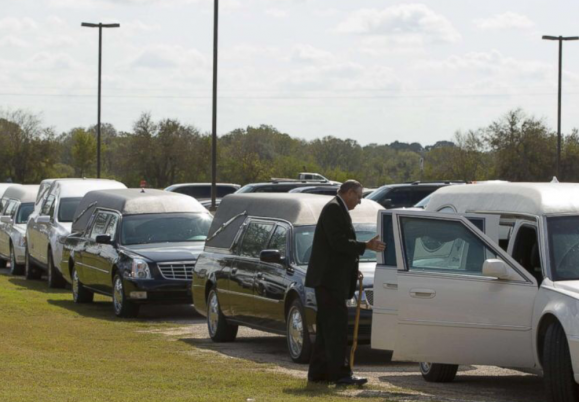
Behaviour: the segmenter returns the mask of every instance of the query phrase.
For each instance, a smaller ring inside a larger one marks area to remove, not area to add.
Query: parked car
[[[1,217],[0,220],[0,266],[5,267],[8,260],[10,263],[10,273],[14,275],[19,275],[23,274],[26,237],[25,238],[27,220],[33,209],[39,187],[38,185],[13,185],[7,189],[1,199],[1,203],[4,207],[0,212]]]
[[[1,198],[6,190],[10,187],[18,184],[12,183],[0,183],[0,211],[2,211],[4,207],[4,205],[2,202]]]
[[[304,287],[305,276],[310,256],[315,227],[322,209],[332,197],[308,194],[235,194],[224,198],[215,216],[204,251],[200,256],[194,269],[192,290],[195,309],[201,314],[206,316],[210,338],[217,342],[235,341],[239,324],[265,331],[286,335],[289,353],[294,361],[303,363],[309,361],[315,328],[316,303],[314,289]],[[376,216],[381,207],[374,202],[364,200],[351,214],[359,241],[366,241],[376,235]],[[373,297],[369,294],[358,295],[348,302],[350,309],[350,334],[353,329],[356,297],[362,297],[364,305],[361,315],[359,338],[361,342],[369,342],[371,323],[371,307],[367,301]],[[360,270],[365,275],[364,288],[372,288],[376,254],[369,250],[360,259]]]
[[[454,184],[464,184],[464,182],[456,181],[432,182],[423,182],[418,181],[410,183],[384,185],[365,197],[367,199],[377,202],[387,209],[397,208],[412,207],[424,198],[439,188]]]
[[[315,181],[327,182],[334,185],[340,185],[341,183],[342,182],[333,181],[328,179],[320,174],[316,173],[304,172],[302,172],[298,174],[298,180]]]
[[[50,181],[50,186],[39,195],[35,209],[31,214],[27,223],[26,234],[27,240],[25,252],[25,275],[27,279],[39,279],[44,271],[48,275],[48,286],[52,288],[63,288],[66,283],[59,269],[62,256],[62,244],[59,240],[65,237],[70,233],[73,217],[80,200],[87,192],[98,189],[104,189],[127,188],[124,184],[116,181],[103,179],[58,179]],[[41,188],[46,186],[43,181]]]
[[[428,381],[445,382],[454,379],[459,364],[491,365],[543,372],[548,401],[576,401],[579,376],[579,184],[504,183],[446,187],[434,193],[425,211],[381,211],[379,221],[381,236],[387,244],[387,251],[380,255],[375,277],[372,340],[372,348],[393,350],[393,360],[419,361],[423,377]]]
[[[303,193],[314,194],[325,195],[336,196],[339,186],[313,186],[309,187],[301,187],[295,188],[289,191],[289,193]]]
[[[287,179],[280,179],[278,180],[273,180],[269,182],[247,184],[236,192],[236,194],[249,193],[286,193],[293,189],[301,187],[322,186],[336,186],[333,184],[328,182],[310,181],[302,181]]]
[[[175,192],[193,197],[199,201],[211,200],[211,183],[183,183],[181,184],[174,184],[166,188],[165,191]],[[220,199],[229,194],[235,193],[236,191],[240,189],[240,185],[236,184],[222,183],[216,183],[217,194],[216,198]]]
[[[115,315],[121,317],[134,317],[138,314],[140,305],[147,303],[191,303],[191,283],[192,271],[198,256],[201,252],[212,221],[212,215],[192,197],[158,190],[122,189],[92,191],[85,195],[79,205],[72,228],[72,233],[64,241],[64,251],[60,269],[66,279],[72,282],[73,300],[77,303],[91,302],[95,293],[112,296]]]

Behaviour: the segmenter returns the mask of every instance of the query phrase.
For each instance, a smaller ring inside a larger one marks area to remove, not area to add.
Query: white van
[[[393,350],[393,360],[419,361],[423,377],[428,381],[445,382],[454,379],[459,364],[493,365],[543,373],[549,401],[577,401],[579,377],[579,184],[500,183],[465,186],[449,186],[434,193],[425,211],[388,210],[380,212],[378,225],[382,240],[387,243],[387,249],[380,257],[375,274],[372,337],[372,348]]]
[[[49,288],[64,287],[66,283],[59,270],[63,246],[61,240],[70,233],[73,217],[82,197],[88,192],[93,190],[116,189],[126,188],[126,186],[118,181],[102,179],[56,179],[51,182],[49,188],[39,195],[35,209],[29,218],[26,231],[27,242],[25,254],[25,275],[27,279],[39,279],[43,271],[47,272]]]

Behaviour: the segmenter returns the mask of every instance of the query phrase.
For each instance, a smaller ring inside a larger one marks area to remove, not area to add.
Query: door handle
[[[383,283],[383,288],[388,289],[394,290],[398,289],[398,285],[397,284],[389,283]]]
[[[436,293],[434,290],[428,289],[411,289],[409,293],[411,297],[418,298],[430,299],[435,297]]]
[[[258,280],[263,280],[264,278],[264,277],[263,273],[259,272],[258,272],[256,276]]]
[[[238,269],[239,268],[232,268],[231,273],[233,275],[235,275],[237,273]]]

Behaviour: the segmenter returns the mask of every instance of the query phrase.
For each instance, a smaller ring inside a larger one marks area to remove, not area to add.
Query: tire
[[[3,259],[0,258],[0,268],[6,268],[7,266],[7,261]]]
[[[134,318],[138,316],[139,310],[139,305],[132,302],[126,298],[124,291],[124,284],[122,279],[120,275],[116,274],[113,279],[113,305],[114,311],[116,316],[124,318]]]
[[[544,382],[547,399],[550,402],[576,402],[579,396],[578,385],[575,383],[567,338],[561,325],[557,323],[551,325],[547,330],[543,347],[543,362]]]
[[[47,267],[47,280],[49,288],[57,288],[61,289],[66,286],[66,282],[63,277],[61,273],[55,268],[53,261],[52,253],[50,249],[48,250],[47,259],[48,262]]]
[[[238,326],[227,323],[227,321],[220,308],[216,290],[215,288],[211,290],[207,299],[207,324],[210,337],[214,342],[233,342],[236,338],[238,330]]]
[[[73,267],[71,275],[72,279],[72,289],[73,299],[74,303],[80,304],[85,303],[89,303],[93,302],[94,298],[94,293],[85,288],[79,279],[78,274],[75,268]]]
[[[299,299],[295,299],[290,306],[286,319],[286,337],[289,355],[294,362],[303,364],[309,362],[312,351],[312,345],[305,320],[304,310],[302,304]]]
[[[458,365],[431,363],[423,362],[419,364],[421,373],[424,379],[428,382],[436,382],[440,383],[449,382],[453,381],[456,376],[458,368]]]
[[[25,278],[28,280],[37,280],[41,278],[42,273],[38,267],[37,267],[31,262],[29,253],[27,247],[25,250]]]
[[[13,275],[23,275],[24,273],[24,266],[22,265],[17,264],[13,246],[10,243],[10,274]]]

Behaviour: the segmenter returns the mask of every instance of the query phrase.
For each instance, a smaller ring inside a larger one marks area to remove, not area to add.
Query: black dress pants
[[[352,376],[347,357],[348,349],[348,311],[345,299],[336,296],[332,290],[318,286],[315,290],[317,304],[316,327],[316,337],[310,362],[308,376],[308,381],[322,381],[335,382],[342,378]]]

